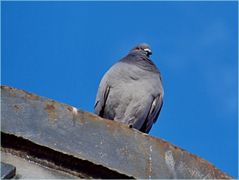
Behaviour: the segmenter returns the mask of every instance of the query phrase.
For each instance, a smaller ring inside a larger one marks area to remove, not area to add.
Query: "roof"
[[[53,172],[52,177],[85,178],[143,178],[147,179],[156,178],[161,178],[166,179],[170,178],[185,179],[218,178],[222,179],[231,177],[219,170],[210,163],[164,140],[142,133],[137,130],[129,128],[125,125],[99,117],[95,115],[62,103],[21,90],[6,86],[1,86],[1,93],[2,105],[1,109],[2,121],[1,133],[2,139],[2,161],[9,163],[16,167],[16,175],[24,174],[26,178],[30,176],[32,171],[25,172],[23,167],[21,171],[21,162],[29,161],[32,162],[41,168],[47,168],[47,171],[57,172],[55,176]],[[38,174],[46,177],[43,170]],[[11,157],[19,159],[10,161]],[[25,168],[31,168],[29,165]],[[20,162],[15,164],[16,161]]]

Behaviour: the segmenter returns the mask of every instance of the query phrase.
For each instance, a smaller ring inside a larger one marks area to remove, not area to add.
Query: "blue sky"
[[[152,58],[161,71],[165,93],[164,104],[159,119],[152,129],[150,135],[162,138],[178,146],[211,162],[217,167],[235,177],[237,176],[237,149],[238,145],[237,132],[238,124],[237,119],[238,101],[237,92],[237,57],[238,45],[237,2],[70,2],[2,2],[1,12],[2,22],[1,34],[2,54],[2,84],[22,89],[69,104],[84,110],[92,112],[99,82],[103,75],[116,61],[125,56],[132,47],[141,42],[150,43],[153,53]]]

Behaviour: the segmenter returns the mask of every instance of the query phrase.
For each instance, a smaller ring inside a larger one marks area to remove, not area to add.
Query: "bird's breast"
[[[133,65],[125,63],[118,63],[107,73],[108,77],[107,78],[110,85],[114,90],[118,92],[118,93],[123,92],[128,94],[132,93],[159,95],[162,91],[162,86],[159,73],[147,71],[138,67],[138,66]]]

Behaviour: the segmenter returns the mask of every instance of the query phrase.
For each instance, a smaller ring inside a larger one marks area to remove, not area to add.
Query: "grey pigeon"
[[[142,43],[137,46],[130,51],[128,55],[119,61],[115,64],[106,72],[101,81],[99,87],[94,108],[96,114],[104,118],[120,122],[126,124],[130,127],[140,130],[141,132],[148,133],[153,125],[156,121],[159,115],[163,102],[163,97],[164,93],[162,85],[160,73],[156,66],[149,58],[152,53],[148,44]]]

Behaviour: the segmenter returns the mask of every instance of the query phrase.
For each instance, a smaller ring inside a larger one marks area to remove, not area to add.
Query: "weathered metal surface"
[[[13,165],[2,162],[1,163],[1,179],[9,179],[14,177],[16,172],[16,167],[13,166]]]
[[[67,105],[20,90],[4,86],[2,88],[2,105],[1,109],[2,117],[2,132],[5,138],[4,145],[16,144],[9,148],[19,148],[14,138],[21,138],[23,143],[33,143],[32,148],[25,150],[29,153],[33,149],[37,147],[47,147],[46,152],[43,156],[47,156],[47,151],[58,153],[69,156],[64,158],[72,157],[77,166],[78,160],[90,162],[100,168],[102,168],[105,173],[98,177],[104,178],[115,176],[107,176],[107,172],[121,176],[137,178],[165,178],[163,179],[174,178],[181,179],[188,178],[192,179],[211,178],[209,179],[218,178],[232,178],[216,168],[208,162],[177,147],[169,143],[142,133],[119,123],[103,119],[95,115],[79,110]],[[96,174],[101,172],[92,170],[88,174]],[[91,177],[97,177],[92,175]]]

